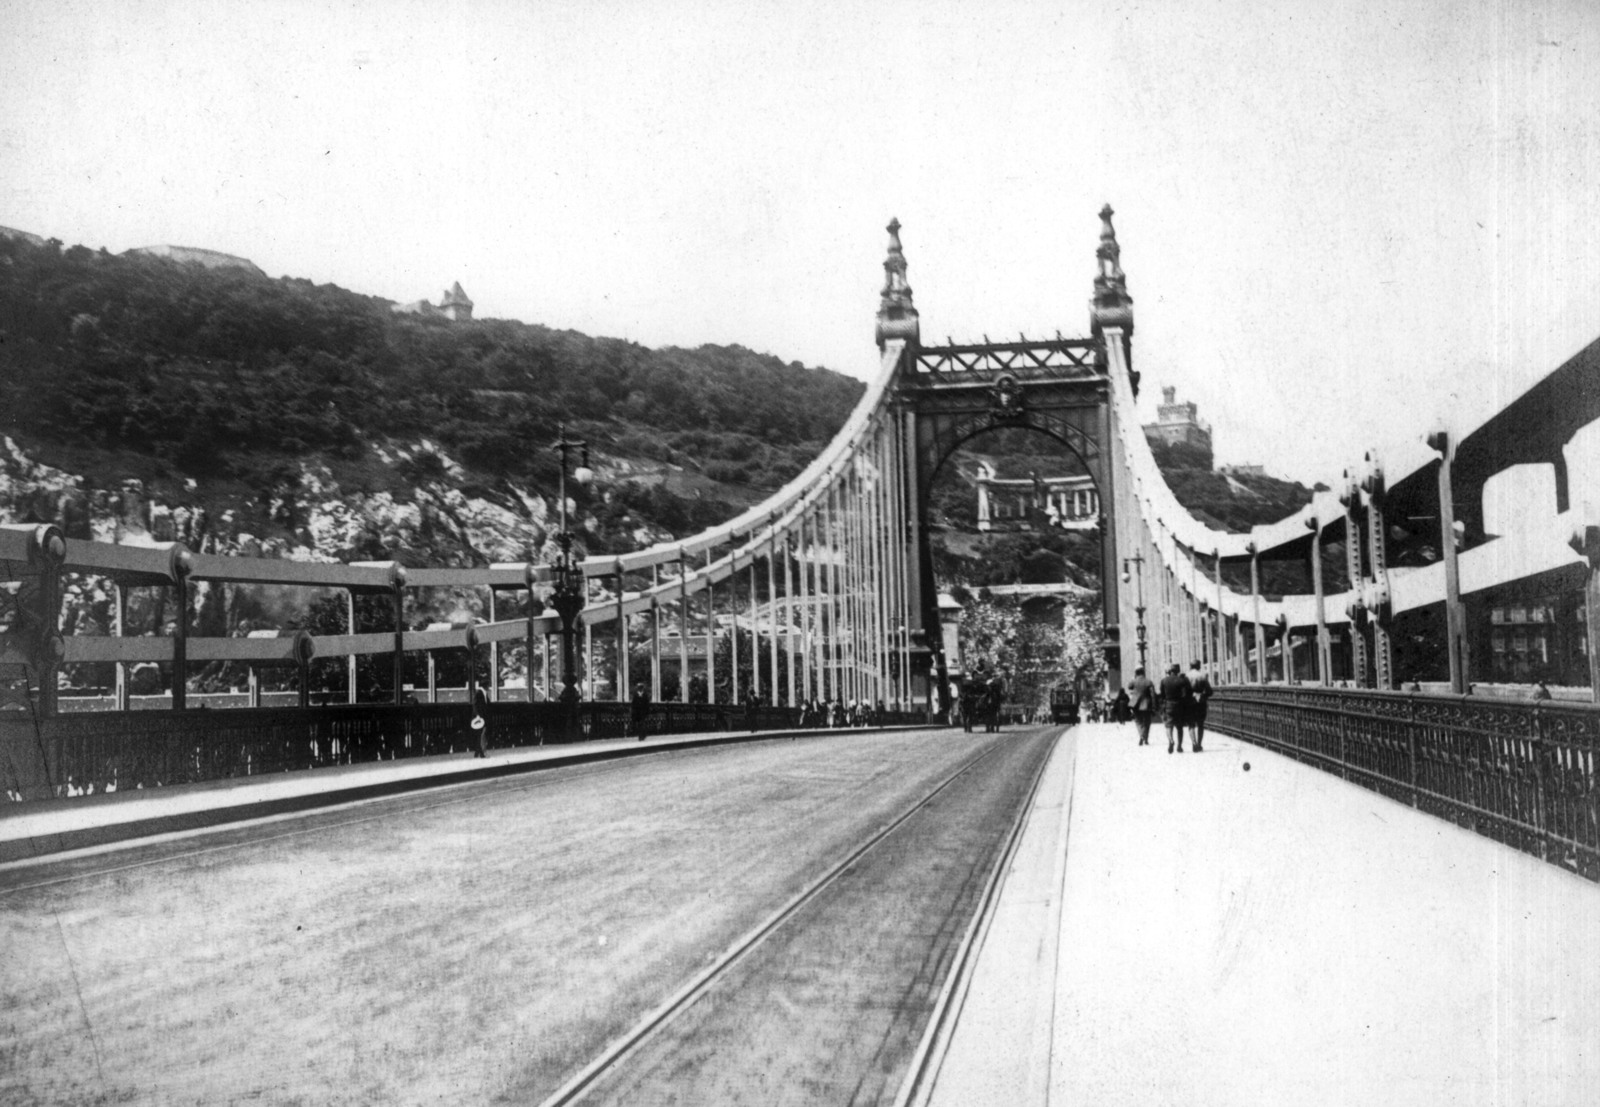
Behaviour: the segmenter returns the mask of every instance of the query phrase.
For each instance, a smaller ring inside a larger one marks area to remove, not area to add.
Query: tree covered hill
[[[800,471],[839,428],[864,386],[848,377],[735,347],[651,350],[634,343],[506,320],[453,321],[391,312],[389,302],[329,285],[60,245],[0,237],[0,427],[30,458],[54,467],[108,502],[130,477],[142,481],[146,500],[189,509],[190,532],[159,536],[204,540],[191,521],[202,514],[219,549],[238,533],[334,557],[397,557],[417,563],[464,563],[530,555],[548,538],[557,460],[549,445],[563,420],[593,443],[602,481],[576,493],[586,548],[597,553],[696,530],[727,517]],[[1085,535],[975,534],[975,495],[969,465],[935,488],[935,529],[952,528],[951,541],[937,543],[942,574],[974,584],[1066,579],[1089,584],[1098,574],[1098,545]],[[1230,531],[1282,518],[1310,499],[1304,487],[1268,477],[1225,475],[1157,443],[1155,457],[1183,505]],[[1064,461],[1049,442],[999,439],[985,452],[1005,476],[1061,470]],[[60,499],[9,503],[0,487],[0,517],[61,517]]]
[[[342,528],[331,546],[309,524],[321,501],[340,496],[358,513],[363,499],[428,508],[445,524],[452,492],[529,523],[523,544],[538,547],[555,487],[557,460],[549,445],[563,420],[593,444],[601,486],[577,495],[586,546],[597,552],[696,529],[723,519],[800,471],[834,434],[863,390],[860,381],[736,347],[660,349],[507,320],[450,321],[392,313],[387,301],[308,281],[175,263],[164,259],[0,238],[0,428],[28,457],[78,477],[82,490],[106,492],[135,477],[151,499],[182,505],[288,547],[309,544],[329,556],[401,556],[408,560],[467,563],[509,552],[472,538],[469,527],[428,527],[428,510],[397,550],[382,521]]]

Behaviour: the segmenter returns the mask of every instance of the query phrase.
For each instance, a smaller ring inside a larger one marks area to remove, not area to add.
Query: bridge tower
[[[1136,390],[1138,377],[1131,369],[1132,300],[1127,291],[1109,205],[1100,211],[1101,233],[1090,313],[1091,337],[1030,339],[1020,334],[1017,341],[922,345],[897,219],[891,223],[885,283],[877,318],[878,343],[887,355],[899,346],[900,358],[890,392],[891,406],[901,426],[907,494],[913,506],[906,537],[914,563],[913,639],[931,650],[926,662],[943,697],[948,687],[937,646],[942,637],[927,522],[930,492],[940,470],[965,442],[988,431],[1009,428],[1030,428],[1055,440],[1079,461],[1092,480],[1099,501],[1104,648],[1111,681],[1122,682],[1122,608],[1117,583],[1120,514],[1126,513],[1113,475],[1121,465],[1119,431],[1111,397],[1111,373],[1123,372]]]

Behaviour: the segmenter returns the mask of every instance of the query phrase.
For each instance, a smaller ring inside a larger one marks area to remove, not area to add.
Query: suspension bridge
[[[1137,415],[1133,304],[1109,207],[1102,210],[1087,336],[924,344],[897,222],[891,222],[875,331],[881,366],[840,433],[802,473],[762,503],[700,534],[628,552],[527,563],[471,568],[309,563],[70,539],[50,525],[0,526],[0,564],[15,610],[0,645],[9,698],[0,716],[10,808],[0,818],[8,949],[72,949],[43,922],[66,911],[87,929],[76,958],[128,990],[62,1000],[60,971],[29,969],[10,990],[15,1089],[155,1096],[269,1088],[287,1097],[406,1099],[469,1086],[475,1099],[632,1102],[692,1087],[684,1102],[981,1102],[972,1087],[1010,1088],[997,1102],[1047,1102],[1053,1093],[1124,1102],[1350,1102],[1382,1091],[1408,1102],[1589,1102],[1600,1085],[1596,975],[1565,960],[1593,939],[1599,864],[1600,522],[1569,488],[1567,446],[1600,415],[1600,341],[1590,344],[1478,426],[1419,426],[1413,441],[1373,445],[1290,518],[1240,534],[1217,530],[1181,506],[1158,470]],[[1177,771],[1111,725],[956,739],[926,512],[933,483],[964,443],[1004,428],[1047,435],[1080,464],[1095,494],[1107,687],[1196,660],[1215,682],[1206,753]],[[334,935],[307,963],[357,994],[336,998],[307,976],[270,1015],[290,1042],[308,1035],[281,1006],[330,1004],[348,1021],[286,1072],[255,1061],[247,1028],[212,1027],[248,1059],[230,1070],[201,1035],[163,1068],[170,1023],[128,1005],[178,999],[105,951],[123,939],[94,917],[117,883],[148,937],[166,877],[217,908],[212,978],[259,982],[277,970],[229,959],[252,941],[291,956],[271,921],[306,916]],[[190,633],[197,592],[252,584],[346,591],[348,633],[209,638]],[[178,615],[170,636],[61,634],[64,589],[83,578],[108,582],[121,613],[133,588],[167,589]],[[488,653],[487,686],[413,703],[401,676],[407,654]],[[1485,487],[1522,466],[1550,467],[1553,493],[1501,534],[1489,531]],[[423,588],[483,589],[487,620],[407,630],[408,597]],[[421,1043],[425,998],[374,974],[404,947],[419,966],[416,987],[483,1010],[444,1018],[438,1045]],[[270,885],[271,919],[244,909],[245,884],[285,860],[322,875],[338,855],[354,884]],[[187,690],[192,667],[221,660],[251,667],[239,705],[208,707]],[[114,666],[108,710],[72,711],[58,690],[63,666]],[[346,703],[312,703],[310,664],[333,657],[348,667]],[[134,710],[128,669],[154,662],[167,678],[161,710]],[[356,702],[359,658],[391,660],[392,700]],[[1412,1017],[1378,1035],[1349,1023],[1386,989]],[[1388,974],[1371,972],[1375,934],[1434,948]],[[365,950],[350,919],[382,919],[401,907],[418,915]],[[813,703],[871,704],[854,729],[821,727]],[[1214,994],[1257,1046],[1211,1028],[1196,993]],[[1286,980],[1327,965],[1334,942],[1342,985],[1286,991]],[[270,706],[256,676],[271,669],[299,674],[290,703]],[[358,631],[356,598],[384,596],[393,627]],[[480,931],[494,970],[462,965],[458,928]],[[664,699],[664,672],[684,691],[696,666],[705,676],[705,702]],[[499,652],[525,650],[526,685],[501,687]],[[1195,1041],[1258,1073],[1256,1084],[1202,1061]],[[1315,920],[1259,890],[1276,883],[1321,912]],[[1302,1005],[1294,1040],[1260,1020]],[[1321,1019],[1339,1054],[1317,1053],[1304,1018]],[[526,819],[555,851],[524,859]],[[729,681],[717,679],[723,627],[732,627]],[[1532,648],[1562,681],[1529,680]],[[521,973],[545,990],[537,1001],[504,984]],[[1153,1018],[1191,1036],[1164,1050]],[[415,1052],[383,1062],[369,1036]],[[1307,866],[1331,874],[1337,896],[1302,876]],[[1287,959],[1269,934],[1300,935]],[[477,921],[441,905],[461,895]],[[479,1040],[519,1058],[489,1060]]]

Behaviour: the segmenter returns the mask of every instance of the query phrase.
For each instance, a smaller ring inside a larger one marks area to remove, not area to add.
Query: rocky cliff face
[[[279,490],[262,508],[277,534],[261,537],[241,528],[234,511],[207,508],[193,479],[183,482],[187,496],[168,498],[136,479],[123,480],[117,489],[91,488],[82,477],[31,459],[11,438],[5,437],[0,455],[0,521],[54,523],[69,537],[136,545],[178,541],[205,553],[332,562],[401,551],[435,555],[425,563],[443,565],[525,560],[536,555],[546,542],[552,508],[541,496],[515,488],[516,508],[465,494],[452,483],[463,476],[462,470],[446,458],[443,479],[418,486],[409,502],[387,492],[368,495],[347,493],[320,462],[301,462],[292,489]],[[423,442],[418,448],[440,456],[436,446]],[[403,460],[411,452],[401,447],[390,455]]]

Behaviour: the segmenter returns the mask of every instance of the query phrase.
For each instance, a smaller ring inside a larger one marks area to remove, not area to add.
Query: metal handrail
[[[475,750],[479,734],[470,726],[475,708],[469,703],[425,703],[77,713],[38,718],[20,712],[0,713],[0,746],[39,755],[29,770],[13,761],[10,769],[30,778],[0,781],[0,787],[14,799],[44,799],[151,788]],[[504,749],[636,736],[640,729],[633,704],[584,701],[571,717],[558,701],[488,703],[488,748]],[[801,726],[801,709],[781,706],[656,702],[644,710],[643,729],[648,735],[785,730]],[[886,711],[879,725],[927,725],[925,714]]]
[[[1208,710],[1207,727],[1286,755],[1544,859],[1592,880],[1600,881],[1600,705],[1554,700],[1530,700],[1299,686],[1232,685],[1218,688]]]

